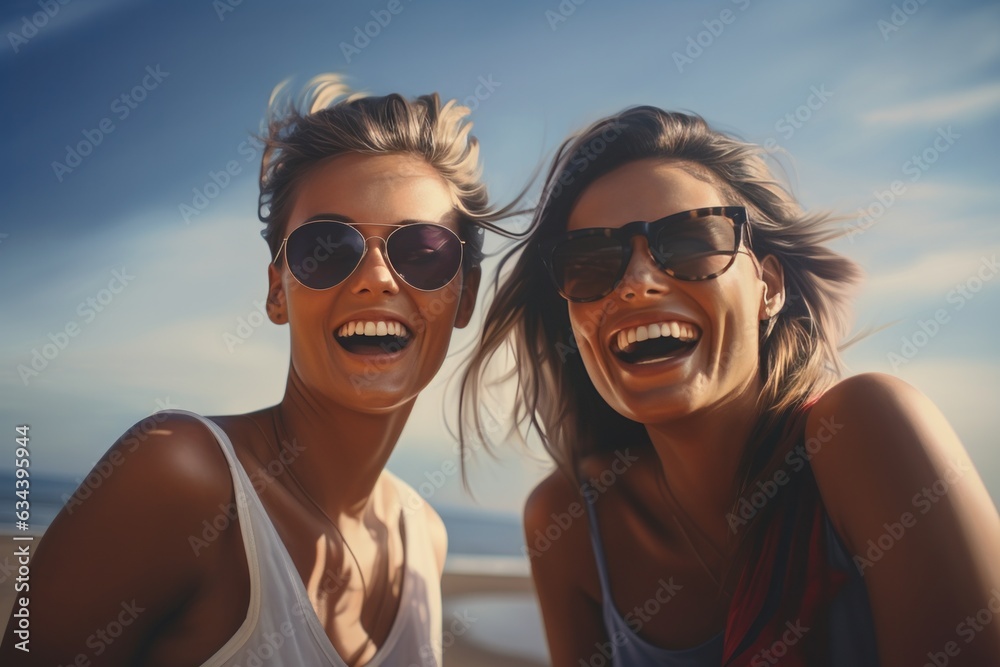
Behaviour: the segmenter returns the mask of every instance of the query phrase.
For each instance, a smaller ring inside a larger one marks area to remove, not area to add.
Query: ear
[[[285,298],[285,293],[281,273],[272,262],[268,267],[268,281],[269,285],[266,303],[266,309],[269,319],[276,324],[285,324],[288,320]]]
[[[771,318],[781,311],[785,303],[785,291],[783,271],[783,267],[773,255],[769,255],[761,261],[761,280],[763,284],[763,293],[759,310],[759,319],[763,321]]]
[[[455,321],[455,328],[465,328],[469,323],[475,308],[479,288],[481,279],[481,267],[476,267],[465,272],[463,276],[463,281],[460,298]]]

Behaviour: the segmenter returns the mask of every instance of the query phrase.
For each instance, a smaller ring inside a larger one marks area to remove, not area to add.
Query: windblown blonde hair
[[[288,81],[280,83],[272,92],[267,109],[267,132],[261,168],[258,214],[265,227],[262,233],[274,258],[280,246],[298,181],[307,171],[326,159],[349,153],[366,155],[409,154],[422,158],[446,180],[455,197],[457,210],[461,217],[460,232],[465,242],[465,270],[476,267],[482,259],[483,227],[508,236],[507,231],[494,225],[495,221],[508,216],[509,208],[495,209],[489,203],[487,188],[481,177],[478,140],[470,134],[469,109],[452,100],[442,104],[437,92],[409,100],[398,94],[377,97],[350,90],[338,74],[325,74],[312,78],[297,95],[288,94]]]
[[[823,245],[842,233],[829,215],[805,213],[786,188],[775,179],[765,162],[763,149],[711,129],[701,117],[641,105],[599,121],[562,144],[547,176],[530,235],[504,256],[494,285],[495,297],[485,319],[481,338],[462,379],[460,438],[464,448],[474,441],[491,442],[479,411],[487,368],[500,351],[512,350],[517,390],[512,423],[535,430],[552,458],[572,479],[577,479],[580,460],[589,455],[649,442],[645,429],[615,412],[597,393],[575,348],[566,303],[556,292],[543,267],[538,250],[540,242],[564,232],[571,209],[584,190],[599,177],[627,163],[646,158],[661,158],[716,186],[728,203],[748,208],[753,252],[759,257],[774,255],[784,268],[786,304],[779,314],[761,325],[759,335],[760,374],[764,385],[758,403],[760,418],[739,466],[737,499],[779,459],[780,437],[791,415],[835,381],[842,370],[838,347],[848,325],[850,291],[861,278],[858,265]]]

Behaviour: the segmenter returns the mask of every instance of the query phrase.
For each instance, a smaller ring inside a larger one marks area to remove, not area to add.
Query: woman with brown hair
[[[525,535],[553,662],[558,667],[585,665],[941,665],[1000,665],[1000,624],[982,621],[1000,608],[1000,519],[965,450],[936,408],[913,388],[890,376],[869,373],[839,381],[839,345],[847,324],[849,293],[861,275],[856,265],[823,245],[839,234],[828,217],[806,213],[770,173],[759,148],[712,130],[700,117],[639,106],[597,122],[561,146],[546,179],[531,235],[503,259],[513,265],[501,279],[463,385],[464,440],[483,438],[478,409],[488,365],[499,350],[512,347],[517,381],[515,420],[534,428],[559,468],[533,491],[525,509]]]
[[[48,529],[32,562],[30,654],[15,649],[16,618],[9,623],[0,662],[11,665],[254,665],[441,665],[441,576],[447,545],[444,524],[422,497],[384,468],[421,390],[431,381],[445,359],[453,329],[468,324],[477,297],[484,228],[503,214],[490,206],[479,172],[477,141],[469,135],[468,109],[430,94],[414,99],[353,95],[334,75],[315,78],[296,101],[273,95],[261,175],[261,218],[269,249],[267,313],[273,323],[290,327],[290,362],[284,397],[277,405],[247,414],[207,418],[183,410],[156,414],[157,429],[140,441],[126,433],[98,464],[114,471],[89,496],[71,500]]]

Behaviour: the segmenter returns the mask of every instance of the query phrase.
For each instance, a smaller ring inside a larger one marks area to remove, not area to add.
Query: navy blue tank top
[[[639,636],[629,623],[614,606],[610,579],[595,510],[588,496],[586,504],[589,518],[591,540],[601,586],[603,619],[609,642],[605,645],[595,645],[595,653],[601,653],[616,667],[720,667],[723,657],[723,632],[718,634],[700,645],[683,650],[669,650],[653,645]],[[866,587],[850,556],[827,517],[825,526],[828,558],[831,565],[849,575],[849,581],[840,591],[832,603],[829,616],[830,667],[877,667],[878,663],[873,621]],[[660,580],[661,588],[669,589],[672,583],[669,577]],[[669,596],[669,590],[664,590],[664,596]]]

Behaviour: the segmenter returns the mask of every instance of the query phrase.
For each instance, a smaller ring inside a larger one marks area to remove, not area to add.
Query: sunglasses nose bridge
[[[658,268],[648,237],[644,230],[636,230],[632,231],[626,241],[629,247],[628,253],[627,264],[623,267],[624,275],[638,269],[653,270]]]
[[[659,294],[669,291],[670,287],[666,278],[668,274],[661,268],[651,249],[646,229],[633,228],[627,239],[630,250],[626,265],[622,268],[622,273],[615,290],[622,299],[630,300],[641,294],[648,295]]]
[[[627,245],[628,262],[623,271],[628,272],[637,259],[645,258],[657,265],[650,242],[650,227],[648,222],[633,222],[621,227],[622,241],[623,245]]]
[[[364,251],[353,273],[348,279],[353,282],[352,291],[359,293],[366,291],[395,293],[399,291],[399,277],[389,260],[385,238],[377,235],[370,235],[364,239]]]

